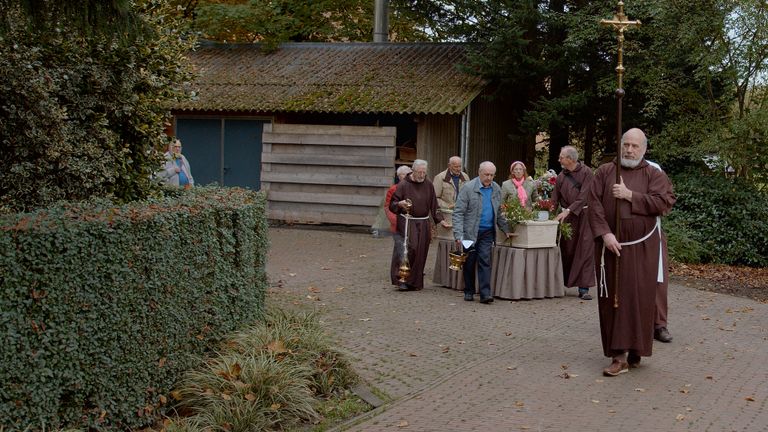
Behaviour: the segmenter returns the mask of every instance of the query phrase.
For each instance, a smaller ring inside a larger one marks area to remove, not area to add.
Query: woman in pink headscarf
[[[509,180],[504,181],[502,185],[502,202],[506,201],[507,197],[511,195],[519,199],[521,205],[528,209],[532,209],[532,203],[538,199],[538,195],[536,186],[533,180],[527,177],[527,172],[525,164],[520,161],[515,161],[510,166],[510,173]]]

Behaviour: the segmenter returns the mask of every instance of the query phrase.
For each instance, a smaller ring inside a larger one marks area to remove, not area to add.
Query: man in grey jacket
[[[453,217],[453,233],[455,241],[459,244],[465,239],[473,242],[467,251],[468,256],[464,265],[464,301],[473,301],[475,290],[475,277],[476,271],[480,290],[480,303],[487,304],[493,302],[490,284],[491,270],[491,254],[493,243],[495,239],[495,226],[498,226],[509,238],[511,235],[505,217],[499,210],[501,203],[501,189],[493,180],[496,173],[496,166],[488,161],[480,163],[478,176],[467,183],[460,191],[455,205]]]

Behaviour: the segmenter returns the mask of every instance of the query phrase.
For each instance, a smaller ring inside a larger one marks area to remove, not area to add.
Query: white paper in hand
[[[462,246],[466,249],[470,248],[474,242],[471,240],[462,240]]]

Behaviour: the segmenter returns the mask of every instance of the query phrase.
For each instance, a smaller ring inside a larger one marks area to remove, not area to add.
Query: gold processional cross
[[[640,20],[629,20],[624,13],[624,2],[619,0],[618,5],[618,12],[614,15],[613,19],[608,20],[604,19],[600,21],[600,25],[611,26],[618,33],[618,65],[615,69],[617,73],[618,85],[615,92],[617,99],[617,129],[615,183],[621,184],[621,161],[622,114],[622,100],[625,93],[623,86],[623,77],[624,73],[623,58],[624,32],[627,28],[634,27],[641,25]],[[618,308],[619,272],[620,268],[619,256],[616,255],[614,279],[614,308]],[[619,233],[620,227],[619,204],[619,199],[616,197],[615,226],[615,232],[616,240],[620,242]]]

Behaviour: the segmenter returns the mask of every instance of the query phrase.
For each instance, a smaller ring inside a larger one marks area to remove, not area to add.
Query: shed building
[[[173,107],[174,133],[181,139],[197,183],[247,187],[267,191],[269,218],[302,223],[372,224],[386,190],[393,180],[396,167],[418,158],[428,161],[430,178],[444,169],[450,156],[460,155],[470,176],[474,176],[480,161],[491,160],[499,167],[497,179],[504,180],[511,160],[523,160],[531,167],[534,159],[534,136],[519,133],[511,102],[493,97],[494,85],[464,70],[472,46],[458,43],[285,43],[272,52],[264,52],[259,44],[205,44],[188,55],[198,75],[191,85],[196,96]]]

